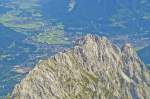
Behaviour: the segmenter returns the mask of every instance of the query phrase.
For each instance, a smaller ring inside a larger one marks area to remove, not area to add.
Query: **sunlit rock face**
[[[107,38],[103,37],[98,37],[91,35],[87,35],[76,42],[75,48],[68,49],[63,52],[61,52],[50,58],[49,59],[40,61],[37,65],[14,89],[12,93],[12,98],[15,99],[148,99],[150,96],[150,73],[147,71],[145,66],[134,51],[133,47],[129,44],[127,44],[121,48],[118,47],[110,42]]]

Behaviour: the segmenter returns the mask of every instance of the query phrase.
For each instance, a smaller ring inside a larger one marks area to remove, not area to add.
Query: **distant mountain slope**
[[[150,64],[150,46],[147,46],[149,47],[145,47],[144,49],[138,51],[139,56],[141,57],[146,64]]]
[[[142,61],[138,57],[134,51],[134,50],[130,44],[127,44],[121,49],[111,43],[104,37],[99,38],[91,35],[89,35],[77,41],[75,47],[64,51],[57,54],[49,59],[40,61],[34,69],[22,80],[20,84],[17,85],[12,93],[12,98],[15,99],[148,99],[150,96],[150,75]]]

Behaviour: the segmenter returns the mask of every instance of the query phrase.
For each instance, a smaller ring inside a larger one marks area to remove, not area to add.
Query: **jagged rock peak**
[[[85,43],[94,42],[98,42],[101,43],[99,41],[107,43],[108,42],[110,41],[105,37],[104,36],[100,37],[94,35],[88,34],[87,35],[81,38],[76,41],[75,45],[81,45],[81,46],[85,44]]]
[[[136,54],[133,46],[129,43],[125,44],[122,48],[122,51],[127,54],[132,55]]]
[[[127,44],[121,49],[117,46],[113,44],[105,37],[97,37],[92,35],[88,35],[76,41],[75,47],[65,51],[61,52],[50,58],[49,59],[40,61],[37,65],[14,89],[12,93],[12,98],[15,99],[149,99],[150,95],[150,73],[146,70],[145,66],[138,56],[136,56],[133,48],[130,44]]]

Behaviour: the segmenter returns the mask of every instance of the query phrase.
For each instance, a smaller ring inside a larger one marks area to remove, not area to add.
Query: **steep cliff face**
[[[138,57],[130,44],[127,44],[120,49],[120,48],[113,44],[104,37],[96,37],[91,35],[87,35],[76,42],[75,47],[64,51],[57,54],[49,59],[40,61],[37,65],[14,89],[12,93],[12,98],[15,99],[149,99],[150,95],[150,73],[146,69],[143,63]]]

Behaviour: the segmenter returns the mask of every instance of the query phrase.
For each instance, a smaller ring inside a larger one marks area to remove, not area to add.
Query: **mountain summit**
[[[146,69],[146,67],[136,54],[133,48],[129,43],[120,48],[113,44],[105,37],[97,37],[92,35],[88,35],[76,41],[76,45],[72,48],[59,53],[49,59],[40,61],[37,65],[14,89],[11,97],[14,99],[149,99],[150,95],[150,73]]]

